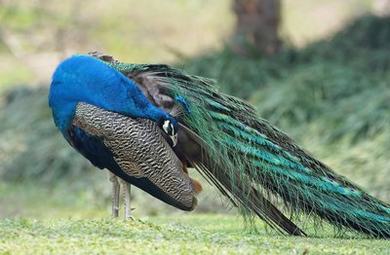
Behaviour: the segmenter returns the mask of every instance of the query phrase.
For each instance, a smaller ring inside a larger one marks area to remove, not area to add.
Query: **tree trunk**
[[[268,55],[273,54],[279,51],[281,47],[281,42],[278,35],[278,29],[280,22],[280,0],[234,0],[233,9],[236,14],[237,18],[235,32],[233,39],[233,50],[240,55],[249,55],[252,49],[253,51]]]

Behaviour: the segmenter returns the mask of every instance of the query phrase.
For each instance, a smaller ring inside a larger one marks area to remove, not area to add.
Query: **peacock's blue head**
[[[56,69],[53,76],[49,94],[49,106],[51,107],[55,124],[66,138],[68,129],[72,121],[78,102],[84,102],[111,111],[119,113],[135,118],[147,118],[159,123],[163,130],[170,136],[173,142],[176,133],[178,124],[176,120],[170,115],[150,102],[135,83],[124,75],[100,60],[86,55],[77,55],[64,60]]]

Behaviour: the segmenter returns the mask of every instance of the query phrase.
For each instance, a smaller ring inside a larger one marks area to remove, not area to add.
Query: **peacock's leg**
[[[114,217],[118,217],[119,215],[119,209],[120,191],[120,185],[117,176],[110,172],[110,180],[112,183],[112,216]]]
[[[132,218],[131,213],[131,184],[123,180],[122,179],[121,181],[123,188],[122,190],[124,199],[124,218],[125,220],[130,219]]]

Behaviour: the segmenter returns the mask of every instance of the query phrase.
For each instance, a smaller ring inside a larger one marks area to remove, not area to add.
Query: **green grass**
[[[239,219],[233,216],[211,215],[194,215],[189,214],[181,217],[156,217],[126,221],[108,218],[75,220],[69,219],[54,220],[14,219],[6,219],[0,220],[0,254],[154,254],[389,254],[389,242],[384,240],[319,238],[308,238],[286,237],[266,232],[263,228],[257,233],[245,231]]]
[[[159,204],[156,199],[143,199],[133,204],[135,220],[127,222],[121,219],[111,219],[110,214],[110,200],[91,194],[91,187],[87,186],[76,188],[63,183],[52,186],[43,186],[37,187],[35,182],[16,183],[0,182],[0,254],[155,254],[388,254],[390,247],[389,241],[368,239],[353,233],[344,233],[343,237],[336,238],[337,234],[330,226],[325,225],[314,231],[312,223],[306,225],[305,229],[311,237],[305,238],[289,237],[278,234],[258,220],[256,224],[256,230],[247,228],[243,219],[233,211],[231,215],[189,212],[183,212],[158,206],[160,211],[158,216],[146,216],[144,210],[148,210],[149,204]],[[200,203],[205,202],[200,199]]]

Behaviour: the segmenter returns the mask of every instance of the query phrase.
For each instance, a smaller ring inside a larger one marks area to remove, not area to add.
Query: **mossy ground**
[[[261,228],[258,234],[243,230],[240,218],[232,216],[188,214],[180,217],[156,217],[126,221],[107,218],[74,220],[70,219],[52,220],[38,220],[22,218],[18,219],[6,219],[0,220],[0,254],[389,254],[390,250],[389,242],[384,240],[320,238],[310,238],[288,237],[266,232]]]
[[[315,232],[311,229],[308,230],[310,237],[305,238],[284,236],[273,231],[258,221],[256,231],[246,227],[242,218],[237,215],[183,213],[176,210],[170,214],[159,216],[142,216],[143,205],[139,205],[135,211],[135,220],[125,221],[121,218],[111,219],[109,207],[107,203],[103,206],[76,192],[67,190],[64,185],[53,189],[46,187],[34,188],[29,184],[8,184],[0,183],[0,254],[182,254],[390,254],[390,241],[368,239],[354,235],[344,235],[344,238],[336,238],[333,231],[326,227]]]

